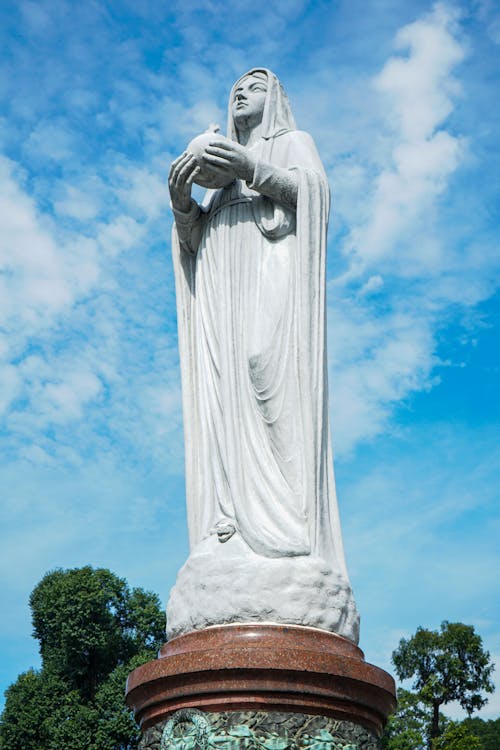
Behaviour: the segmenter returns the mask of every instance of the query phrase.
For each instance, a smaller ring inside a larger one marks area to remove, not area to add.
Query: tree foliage
[[[480,739],[466,726],[462,723],[456,722],[449,722],[449,723],[442,735],[432,741],[432,750],[482,750],[482,745]]]
[[[500,718],[493,720],[485,720],[476,717],[474,718],[468,718],[464,720],[463,725],[474,735],[481,741],[481,750],[499,750],[500,746]]]
[[[430,742],[430,728],[432,721],[432,710],[427,704],[423,703],[418,694],[398,687],[397,696],[398,703],[396,712],[390,717],[381,740],[381,750],[426,750]],[[444,731],[449,721],[446,717],[439,714],[440,730]]]
[[[164,637],[164,617],[157,595],[140,589],[130,589],[125,581],[107,570],[88,567],[69,570],[56,570],[47,574],[34,589],[30,598],[34,635],[39,641],[43,669],[24,672],[6,692],[6,703],[0,726],[0,750],[132,750],[137,747],[138,737],[137,727],[124,702],[124,688],[127,675],[133,668],[155,657]]]
[[[419,699],[432,708],[432,720],[430,730],[430,740],[440,736],[439,711],[441,706],[456,700],[469,715],[486,704],[487,700],[483,693],[491,693],[494,689],[490,676],[494,667],[490,660],[490,654],[484,650],[481,637],[475,632],[473,627],[460,623],[450,623],[444,620],[439,631],[431,631],[420,627],[410,639],[401,639],[397,649],[393,652],[392,659],[398,677],[402,680],[414,678],[413,687],[418,693]]]
[[[430,706],[423,703],[418,694],[398,687],[397,697],[398,701],[397,710],[389,719],[380,743],[382,750],[452,750],[500,750],[500,719],[487,721],[478,718],[466,719],[461,722],[453,721],[440,713],[439,718],[440,736],[431,740],[430,733],[432,721],[432,710]]]

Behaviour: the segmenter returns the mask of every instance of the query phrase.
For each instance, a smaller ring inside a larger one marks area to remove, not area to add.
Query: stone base
[[[313,555],[269,558],[254,553],[236,532],[227,542],[220,544],[215,533],[203,540],[191,553],[187,561],[178,574],[176,583],[170,594],[167,609],[167,637],[169,641],[184,634],[214,626],[237,623],[264,622],[299,625],[324,630],[341,635],[357,644],[359,639],[359,619],[350,584],[326,561]]]
[[[241,732],[254,731],[254,726],[271,721],[274,740],[262,746],[268,750],[285,750],[289,743],[277,728],[280,721],[269,718],[271,714],[287,715],[292,723],[298,721],[301,726],[313,716],[335,721],[323,725],[313,723],[315,732],[324,729],[326,746],[321,750],[353,750],[372,747],[365,742],[379,736],[389,715],[396,705],[394,681],[387,673],[365,662],[363,652],[350,641],[340,636],[314,628],[265,624],[215,626],[174,638],[161,649],[160,658],[136,669],[130,674],[127,684],[127,704],[133,710],[148,743],[143,748],[156,747],[158,731],[171,717],[186,717],[206,735],[214,726],[224,732],[224,721]],[[331,731],[340,722],[347,732],[350,725],[364,731],[362,744],[337,741]],[[167,737],[162,748],[176,747],[175,732]],[[187,714],[177,714],[188,709],[196,709],[194,724]],[[250,717],[249,721],[240,722],[242,713]],[[155,734],[147,731],[156,726]],[[287,738],[291,731],[287,723]]]

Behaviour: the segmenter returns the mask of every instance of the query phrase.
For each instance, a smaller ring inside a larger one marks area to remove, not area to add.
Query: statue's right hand
[[[173,208],[183,212],[188,212],[191,204],[191,187],[194,179],[200,170],[193,155],[187,152],[185,152],[172,162],[170,170],[168,183]]]

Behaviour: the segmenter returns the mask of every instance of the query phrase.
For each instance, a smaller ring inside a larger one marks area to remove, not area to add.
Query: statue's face
[[[232,104],[232,112],[234,121],[237,127],[251,128],[259,124],[262,120],[263,113],[267,90],[267,81],[260,77],[256,76],[248,76],[240,81],[234,93],[234,98]]]

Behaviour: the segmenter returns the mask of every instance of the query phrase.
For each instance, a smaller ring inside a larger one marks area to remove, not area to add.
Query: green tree
[[[419,699],[433,710],[429,736],[429,747],[432,747],[432,740],[440,736],[439,715],[441,706],[456,700],[469,715],[486,704],[487,700],[482,693],[491,693],[494,689],[490,676],[495,666],[490,662],[490,654],[483,649],[482,639],[474,630],[472,626],[444,621],[439,631],[432,631],[419,627],[414,635],[409,639],[401,639],[398,648],[392,653],[392,660],[398,677],[402,680],[414,678],[413,687],[417,692]]]
[[[474,735],[480,739],[481,743],[481,750],[499,750],[500,746],[500,718],[493,720],[484,720],[475,716],[474,718],[468,718],[463,721],[463,725],[467,727]]]
[[[421,701],[419,695],[398,687],[397,696],[398,703],[396,712],[390,717],[381,740],[381,750],[424,750],[428,747],[430,740],[429,736],[432,719],[432,712],[430,707]],[[446,717],[439,714],[440,730],[444,731],[449,721]]]
[[[53,571],[47,574],[34,589],[30,598],[34,635],[39,641],[43,668],[23,673],[6,692],[6,702],[0,725],[0,750],[132,750],[138,746],[138,728],[124,702],[124,688],[127,675],[135,667],[153,658],[164,639],[164,617],[157,595],[140,589],[130,589],[125,581],[107,570],[88,567]]]
[[[456,722],[450,722],[446,729],[440,737],[434,739],[432,745],[432,750],[482,750],[482,745],[480,739],[466,726],[462,723]]]
[[[426,735],[429,717],[427,707],[423,706],[416,695],[399,687],[397,693],[398,706],[397,710],[389,719],[381,740],[382,750],[424,750],[427,744]]]

